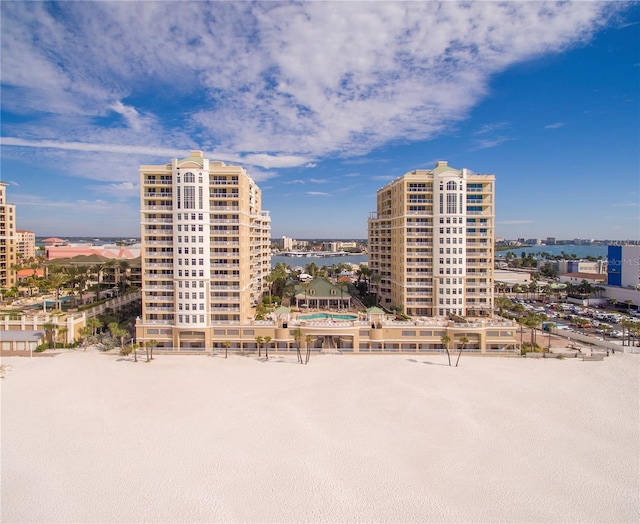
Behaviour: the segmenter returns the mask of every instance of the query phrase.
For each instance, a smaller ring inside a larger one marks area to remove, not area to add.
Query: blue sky
[[[210,158],[244,166],[263,190],[263,207],[272,213],[272,237],[317,238],[366,238],[367,217],[375,208],[376,191],[392,179],[414,169],[432,168],[436,160],[447,160],[451,166],[497,175],[497,235],[505,237],[627,239],[640,238],[640,3],[613,2],[511,3],[400,2],[216,3],[195,2],[1,2],[1,180],[9,184],[8,199],[17,205],[18,227],[35,231],[38,236],[140,236],[138,165],[165,162],[199,148]]]

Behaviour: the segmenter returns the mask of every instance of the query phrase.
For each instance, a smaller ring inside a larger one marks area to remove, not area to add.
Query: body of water
[[[569,255],[575,254],[579,259],[588,256],[607,258],[607,246],[603,245],[550,245],[548,246],[516,247],[505,250],[497,251],[496,256],[504,256],[508,251],[512,251],[519,257],[522,252],[529,254],[533,254],[545,252],[554,255],[559,255],[563,252]],[[335,257],[293,257],[274,255],[270,258],[272,267],[281,262],[288,265],[293,268],[298,267],[304,268],[307,264],[314,263],[319,267],[335,265],[342,263],[359,264],[368,263],[368,255],[364,254]]]
[[[575,254],[577,258],[582,258],[589,256],[606,258],[608,246],[604,245],[548,245],[543,246],[521,247],[514,247],[507,250],[496,252],[496,255],[503,256],[510,250],[520,258],[521,253],[533,254],[545,252],[555,256],[560,256],[563,252],[569,255]]]
[[[283,263],[288,265],[293,268],[298,267],[304,268],[307,264],[314,263],[319,267],[337,265],[342,263],[351,264],[358,264],[367,263],[368,259],[368,255],[364,254],[356,254],[358,255],[353,255],[330,257],[293,257],[277,255],[272,255],[271,260],[272,268],[278,263]]]

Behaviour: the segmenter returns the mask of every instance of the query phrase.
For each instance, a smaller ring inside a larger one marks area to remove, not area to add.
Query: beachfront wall
[[[84,314],[60,315],[51,315],[47,314],[33,315],[15,314],[17,315],[6,315],[0,319],[0,339],[2,331],[46,331],[45,326],[54,325],[53,329],[57,337],[64,336],[64,343],[70,344],[75,340],[81,338],[79,330],[86,325],[86,318]]]
[[[266,347],[263,339],[270,337],[269,350],[273,352],[285,352],[296,351],[297,346],[304,350],[310,344],[313,351],[325,353],[413,353],[444,352],[443,336],[449,337],[448,349],[458,351],[462,348],[465,353],[492,354],[519,354],[517,325],[507,321],[485,321],[473,323],[457,323],[445,320],[417,321],[390,321],[374,322],[360,320],[354,321],[306,321],[297,319],[290,321],[252,321],[245,324],[223,324],[202,330],[179,330],[158,326],[137,324],[137,342],[141,344],[154,339],[156,349],[180,352],[228,350],[232,352],[257,351],[259,341],[262,348]]]
[[[20,312],[0,317],[0,339],[8,340],[9,335],[3,336],[2,331],[9,331],[36,332],[42,331],[46,332],[49,327],[53,325],[56,341],[70,344],[83,338],[80,331],[85,326],[88,318],[95,317],[124,307],[139,300],[141,295],[139,291],[117,297],[88,309],[80,313],[66,314],[53,314],[41,313],[28,315]],[[3,349],[18,349],[17,344],[6,348],[3,344]]]

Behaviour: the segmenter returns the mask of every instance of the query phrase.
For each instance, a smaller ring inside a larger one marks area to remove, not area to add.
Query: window
[[[456,182],[452,181],[448,181],[450,182],[447,182],[447,190],[455,190],[457,189],[457,185]]]
[[[447,197],[447,214],[454,214],[456,213],[457,203],[457,195],[454,193],[450,193],[446,195]]]
[[[184,198],[183,209],[191,209],[195,208],[195,186],[184,186],[183,189]]]
[[[190,172],[188,172],[184,174],[184,182],[187,183],[195,183],[195,177],[194,173]]]

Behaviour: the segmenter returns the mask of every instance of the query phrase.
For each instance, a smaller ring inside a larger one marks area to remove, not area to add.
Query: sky
[[[1,74],[0,180],[8,184],[7,200],[17,205],[17,228],[33,230],[37,236],[140,237],[139,165],[163,164],[199,148],[210,159],[243,166],[263,190],[263,207],[272,217],[272,238],[367,238],[367,217],[376,208],[376,190],[413,169],[431,169],[439,159],[458,169],[496,176],[496,237],[640,239],[640,3],[612,2],[253,2],[0,2]]]

